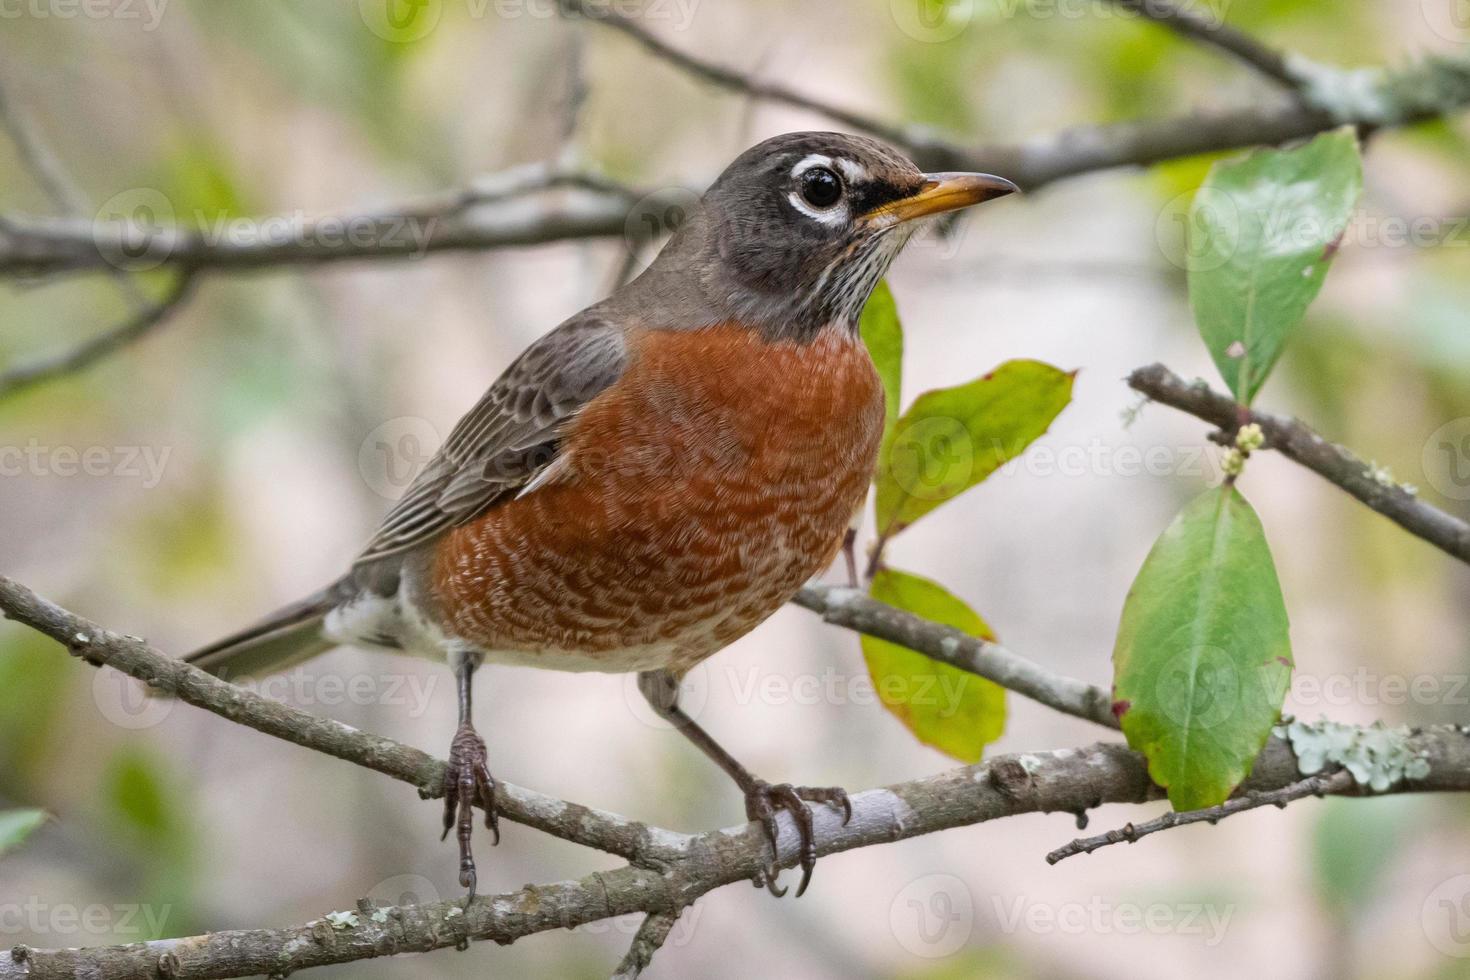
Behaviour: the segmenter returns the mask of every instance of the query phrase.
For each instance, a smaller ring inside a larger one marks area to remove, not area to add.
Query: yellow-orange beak
[[[886,203],[862,215],[862,221],[878,224],[889,225],[952,211],[1018,192],[1020,188],[1014,182],[998,176],[981,173],[927,173],[925,182],[918,192],[908,197]]]

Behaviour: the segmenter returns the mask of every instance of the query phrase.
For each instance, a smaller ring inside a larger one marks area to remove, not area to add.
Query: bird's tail
[[[335,583],[303,599],[282,608],[251,626],[194,651],[184,658],[187,662],[212,674],[230,679],[258,676],[287,668],[324,652],[336,644],[322,633],[324,617],[343,599],[344,580]]]

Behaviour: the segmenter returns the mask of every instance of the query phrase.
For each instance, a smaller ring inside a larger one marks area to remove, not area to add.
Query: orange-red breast
[[[750,820],[761,820],[774,850],[776,810],[790,810],[802,834],[803,891],[816,861],[807,800],[848,807],[843,791],[768,784],[750,774],[677,707],[680,674],[759,624],[832,561],[870,480],[883,424],[883,392],[857,330],[857,318],[871,290],[921,218],[1011,193],[1011,182],[984,174],[924,174],[900,154],[871,139],[834,133],[794,133],[766,140],[733,161],[643,275],[543,336],[517,359],[461,421],[343,578],[253,627],[194,653],[190,661],[212,672],[239,675],[278,669],[338,643],[371,644],[448,660],[459,682],[460,725],[452,741],[443,827],[458,830],[462,881],[473,897],[472,804],[480,804],[495,828],[494,784],[470,713],[471,674],[484,661],[566,670],[637,671],[648,700],[738,781]]]

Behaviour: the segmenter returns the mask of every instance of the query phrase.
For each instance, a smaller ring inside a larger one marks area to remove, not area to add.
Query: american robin
[[[1012,193],[1012,182],[982,173],[923,173],[905,157],[871,138],[809,131],[771,138],[744,152],[724,171],[645,272],[610,296],[562,323],[519,356],[461,421],[341,580],[187,659],[210,672],[239,676],[283,668],[338,644],[368,644],[446,660],[458,678],[459,725],[450,745],[443,834],[457,828],[461,884],[474,894],[473,804],[479,804],[498,841],[494,782],[471,713],[471,675],[485,661],[575,671],[634,672],[649,702],[735,780],[774,850],[777,811],[790,811],[801,833],[802,894],[816,862],[809,800],[852,810],[842,789],[774,785],[752,775],[678,707],[678,681],[690,668],[761,623],[834,559],[869,483],[884,423],[884,393],[857,329],[860,309],[919,219]],[[765,881],[778,894],[773,866]]]

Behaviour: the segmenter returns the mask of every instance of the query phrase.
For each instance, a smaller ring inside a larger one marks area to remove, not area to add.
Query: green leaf
[[[885,280],[878,283],[863,309],[859,322],[860,334],[872,359],[885,394],[885,418],[884,441],[888,441],[898,417],[901,405],[901,371],[903,356],[903,333],[894,298]]]
[[[1006,716],[1005,689],[984,678],[887,641],[863,635],[861,645],[870,674],[881,700],[922,742],[968,764],[981,760],[984,746],[997,739],[1004,731]],[[870,589],[873,598],[980,638],[995,640],[989,626],[961,600],[933,581],[903,572],[883,568],[874,576]]]
[[[896,423],[891,437],[880,452],[876,483],[877,527],[884,536],[895,534],[926,514],[980,482],[1042,435],[1070,400],[1074,374],[1031,359],[1007,361],[990,374],[965,385],[923,393]]]
[[[0,812],[0,855],[17,847],[46,821],[46,813],[39,809],[15,809]]]
[[[1200,331],[1220,372],[1240,402],[1250,403],[1279,357],[1289,335],[1319,291],[1361,191],[1362,171],[1356,135],[1350,127],[1322,135],[1301,147],[1287,151],[1265,150],[1214,166],[1190,208],[1187,264],[1190,302]]]
[[[1199,809],[1221,803],[1244,778],[1278,718],[1292,669],[1287,615],[1269,548],[1256,513],[1232,486],[1204,492],[1184,508],[1153,546],[1125,601],[1114,653],[1114,707],[1130,746],[1147,756],[1151,778],[1166,789],[1175,810]]]

